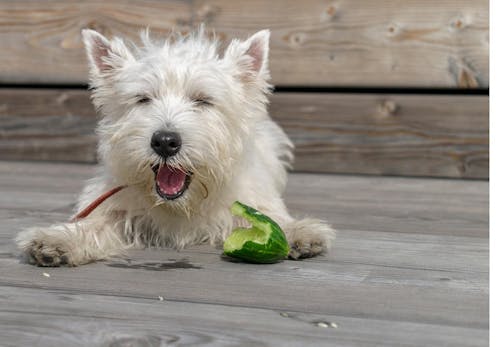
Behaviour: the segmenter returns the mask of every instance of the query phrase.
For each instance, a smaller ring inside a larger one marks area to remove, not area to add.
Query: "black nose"
[[[154,151],[158,154],[163,157],[169,157],[175,155],[180,150],[182,142],[179,134],[175,132],[160,131],[156,131],[152,136],[150,145]]]

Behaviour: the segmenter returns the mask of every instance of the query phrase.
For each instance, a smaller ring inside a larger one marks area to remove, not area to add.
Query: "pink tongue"
[[[184,185],[186,177],[186,174],[181,170],[164,165],[159,168],[156,178],[157,183],[162,193],[168,195],[175,195],[181,191]]]

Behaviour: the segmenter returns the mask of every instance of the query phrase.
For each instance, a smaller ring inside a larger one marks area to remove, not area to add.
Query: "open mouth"
[[[187,189],[190,183],[191,179],[191,174],[184,171],[180,169],[172,167],[168,165],[164,164],[165,165],[156,165],[151,168],[155,174],[156,191],[163,199],[170,200],[174,200],[180,197]]]

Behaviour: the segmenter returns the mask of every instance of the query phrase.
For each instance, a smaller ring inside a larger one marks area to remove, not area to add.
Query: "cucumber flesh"
[[[258,229],[254,228],[235,228],[229,237],[224,244],[224,252],[232,252],[236,250],[242,249],[245,243],[250,240],[255,243],[264,245],[268,241],[268,236],[262,231]]]
[[[289,245],[283,232],[277,223],[267,216],[249,206],[236,201],[231,208],[231,212],[235,215],[243,217],[252,224],[252,228],[236,228],[230,236],[226,240],[224,244],[224,254],[255,263],[271,263],[279,261],[287,257],[289,250]]]

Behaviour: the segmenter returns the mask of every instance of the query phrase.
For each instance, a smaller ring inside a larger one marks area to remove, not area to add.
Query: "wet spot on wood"
[[[203,267],[191,264],[188,260],[182,259],[184,260],[180,260],[165,262],[149,262],[135,263],[131,262],[123,263],[124,262],[108,263],[105,265],[116,268],[135,269],[139,269],[155,271],[164,271],[176,269],[201,269]]]
[[[72,302],[76,300],[72,297],[67,295],[59,295],[58,298],[59,300],[67,302]]]
[[[110,347],[123,347],[127,346],[148,347],[152,347],[168,345],[175,342],[179,340],[179,337],[175,336],[160,337],[158,336],[124,336],[122,337],[114,337],[107,345]]]

